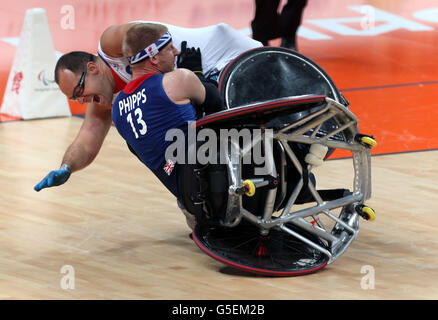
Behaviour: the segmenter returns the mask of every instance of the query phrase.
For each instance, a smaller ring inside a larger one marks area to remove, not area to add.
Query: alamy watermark
[[[63,15],[60,22],[60,25],[63,30],[74,30],[75,28],[75,10],[73,6],[71,5],[63,5],[61,8],[60,13]]]
[[[182,164],[224,164],[228,165],[249,164],[255,165],[255,175],[268,175],[273,164],[273,139],[274,135],[272,129],[252,129],[244,128],[240,130],[234,129],[219,129],[218,131],[208,128],[197,130],[193,122],[189,122],[187,126],[187,133],[180,129],[171,129],[166,132],[165,141],[173,141],[166,150],[165,155],[165,159]]]
[[[369,265],[365,265],[361,267],[361,274],[365,274],[361,279],[361,288],[364,290],[374,290],[375,288],[375,270],[373,266]]]
[[[64,290],[74,290],[75,288],[75,269],[70,265],[63,265],[60,271],[61,274],[66,274],[61,278],[60,283],[60,287]]]
[[[365,5],[361,7],[361,13],[365,15],[364,16],[361,20],[361,26],[363,30],[369,30],[375,28],[375,22],[376,12],[375,8],[369,5]]]

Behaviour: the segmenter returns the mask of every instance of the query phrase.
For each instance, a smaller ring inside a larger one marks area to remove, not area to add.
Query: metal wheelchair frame
[[[237,191],[242,189],[244,178],[242,174],[242,160],[246,153],[251,149],[251,145],[241,146],[237,163],[232,162],[232,155],[228,153],[227,164],[228,170],[229,190],[227,210],[222,225],[228,227],[233,227],[239,224],[243,218],[258,226],[261,234],[268,234],[271,228],[276,228],[297,238],[326,255],[331,263],[344,253],[359,232],[359,215],[355,207],[363,205],[365,201],[371,197],[371,180],[370,147],[356,139],[360,133],[357,127],[358,118],[343,105],[327,97],[325,107],[308,115],[296,122],[274,131],[273,143],[279,145],[284,156],[288,157],[298,171],[302,175],[303,167],[296,155],[290,147],[287,142],[295,142],[303,144],[319,144],[332,148],[348,150],[352,152],[353,156],[354,177],[352,193],[338,199],[326,202],[322,198],[310,180],[307,185],[317,205],[299,210],[294,210],[295,201],[304,184],[303,175],[295,187],[285,206],[279,216],[274,216],[274,203],[278,190],[274,188],[268,191],[263,216],[258,216],[242,207],[242,194]],[[326,248],[290,229],[285,223],[291,223],[320,238],[327,244]],[[269,175],[276,177],[279,170],[281,180],[281,168],[276,168],[273,158],[273,144],[267,141],[263,141],[271,158],[268,162]],[[303,218],[310,217],[317,221],[319,215],[324,215],[335,223],[334,227],[330,230],[320,221],[316,223],[311,223]],[[320,130],[323,123],[331,118],[338,124],[338,128],[321,134]],[[256,187],[265,185],[268,181],[264,179],[253,179]],[[331,138],[340,133],[344,135],[346,141],[341,141]],[[337,216],[331,212],[337,208],[342,208],[341,214]],[[312,171],[312,165],[307,164],[308,173]]]

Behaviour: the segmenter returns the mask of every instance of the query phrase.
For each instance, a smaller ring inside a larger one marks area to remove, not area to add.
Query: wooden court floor
[[[282,300],[305,299],[438,299],[438,223],[436,217],[438,202],[438,130],[436,124],[438,117],[438,75],[437,53],[438,7],[433,0],[337,0],[333,1],[310,1],[305,10],[298,44],[300,52],[315,61],[324,68],[351,103],[350,109],[358,116],[360,131],[375,135],[379,145],[372,153],[372,199],[366,203],[376,210],[377,217],[375,222],[361,221],[359,236],[339,259],[318,273],[295,278],[274,278],[246,275],[229,269],[201,252],[190,238],[185,219],[173,198],[147,169],[130,154],[113,127],[96,159],[87,169],[75,173],[64,186],[35,192],[32,187],[51,170],[59,167],[64,152],[76,135],[82,122],[80,117],[4,122],[0,124],[0,299],[273,299]],[[254,7],[252,0],[233,1],[228,0],[201,2],[196,0],[174,1],[149,0],[139,9],[136,1],[119,0],[105,1],[79,0],[75,2],[77,22],[74,31],[60,28],[60,8],[71,1],[19,0],[12,11],[5,2],[0,5],[0,46],[2,53],[0,64],[0,89],[3,93],[15,51],[11,38],[18,37],[26,8],[40,6],[46,9],[56,51],[87,50],[95,53],[100,34],[107,25],[142,19],[167,22],[186,27],[197,27],[224,22],[245,33],[251,21]],[[335,184],[348,178],[341,173],[351,164],[349,158],[327,161],[321,169],[323,180]],[[372,6],[377,10],[376,35],[360,34],[363,17],[359,6]],[[374,288],[362,285],[370,270],[374,271]],[[74,273],[74,288],[66,286],[65,278]],[[83,107],[71,104],[73,114],[83,113]],[[270,44],[279,45],[278,38]]]
[[[361,221],[359,236],[339,259],[316,274],[291,278],[273,278],[245,275],[231,270],[202,253],[189,238],[189,229],[173,198],[148,171],[126,149],[116,131],[112,128],[100,154],[92,166],[73,175],[65,186],[34,192],[33,187],[46,172],[59,165],[59,160],[81,123],[80,117],[4,123],[0,126],[0,179],[2,186],[0,197],[0,299],[438,299],[438,288],[433,283],[438,277],[438,223],[435,219],[438,189],[436,182],[438,151],[406,153],[373,157],[373,198],[367,203],[377,211],[377,219],[373,222]],[[351,164],[350,159],[327,161],[327,179],[334,183],[344,178],[334,173]],[[74,289],[63,289],[62,282],[67,272],[61,273],[63,266],[71,266],[75,275]],[[373,267],[375,279],[374,289],[363,289],[362,282],[367,265]]]

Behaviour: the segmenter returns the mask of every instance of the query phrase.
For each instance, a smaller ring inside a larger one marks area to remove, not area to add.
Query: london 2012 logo
[[[55,83],[55,80],[51,80],[47,79],[46,74],[45,76],[45,72],[44,70],[42,71],[38,74],[38,80],[42,82],[45,86],[48,86],[50,84]]]

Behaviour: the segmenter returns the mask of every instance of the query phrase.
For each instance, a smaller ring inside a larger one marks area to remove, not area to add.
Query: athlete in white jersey
[[[199,28],[185,28],[163,23],[148,21],[135,21],[131,24],[140,23],[156,23],[164,25],[167,27],[172,37],[173,45],[180,51],[182,42],[186,40],[190,47],[200,48],[202,55],[202,66],[204,75],[208,78],[216,75],[232,60],[245,51],[262,46],[260,42],[254,40],[242,34],[225,23]],[[124,82],[129,82],[131,78],[128,59],[125,57],[113,57],[105,53],[99,41],[98,54],[113,70]]]
[[[113,95],[123,89],[131,79],[128,61],[123,55],[122,44],[124,36],[134,23],[139,23],[144,21],[135,21],[130,23],[108,27],[101,35],[98,52],[100,60],[89,53],[81,52],[80,55],[86,57],[88,62],[80,61],[80,71],[73,71],[68,68],[61,69],[55,77],[61,90],[69,99],[73,99],[83,103],[88,103],[84,121],[75,139],[65,152],[60,169],[51,171],[40,183],[35,186],[36,191],[46,188],[63,184],[69,179],[71,173],[86,167],[95,159],[112,124],[111,107]],[[200,48],[202,55],[202,64],[204,75],[211,77],[219,72],[232,60],[245,51],[262,46],[261,43],[243,35],[226,24],[220,24],[202,28],[183,28],[165,24],[170,32],[173,39],[174,46],[180,51],[182,41],[187,41],[188,46]]]

